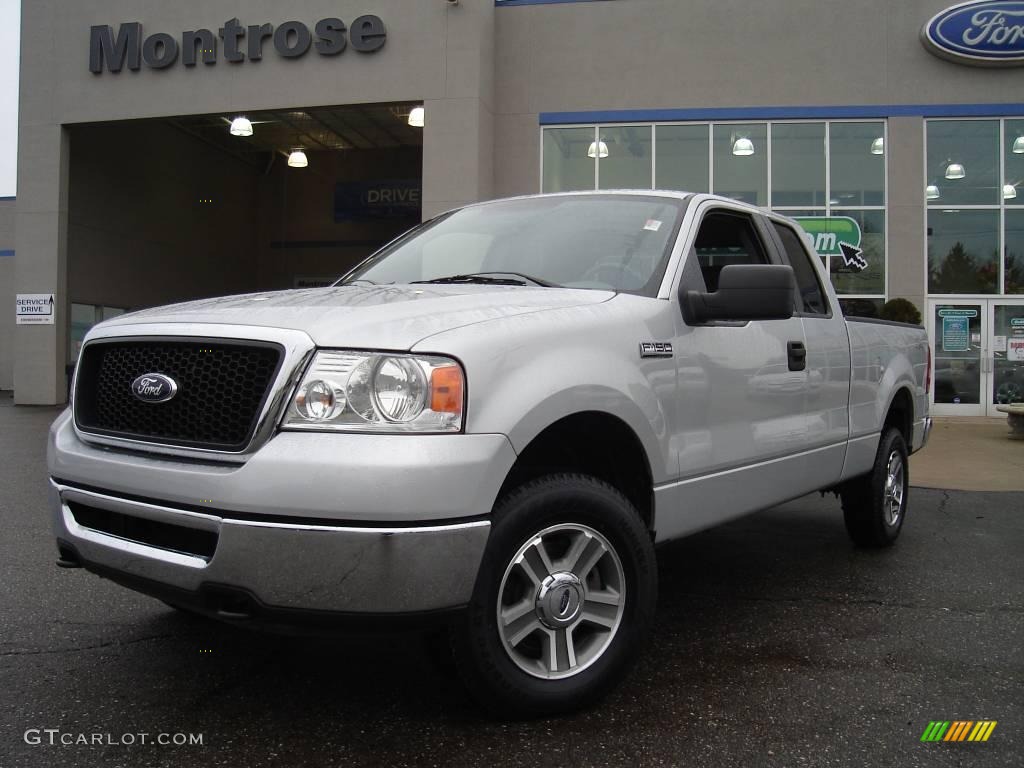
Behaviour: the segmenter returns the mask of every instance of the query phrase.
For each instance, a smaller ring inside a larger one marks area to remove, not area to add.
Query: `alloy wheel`
[[[625,576],[620,559],[611,543],[596,530],[582,524],[564,523],[545,528],[522,545],[507,567],[498,591],[497,624],[503,647],[511,660],[524,672],[541,679],[560,679],[578,674],[598,660],[609,647],[622,621],[626,596]]]

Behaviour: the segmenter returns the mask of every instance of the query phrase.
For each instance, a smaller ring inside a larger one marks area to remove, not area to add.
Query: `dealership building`
[[[67,377],[88,327],[107,317],[158,304],[231,293],[325,285],[389,239],[423,219],[468,202],[525,193],[631,188],[711,191],[802,218],[820,227],[816,245],[848,312],[873,315],[887,299],[906,298],[920,309],[935,351],[934,403],[937,414],[995,415],[994,404],[1024,397],[1024,67],[1024,2],[1003,0],[952,7],[951,0],[750,3],[731,0],[332,0],[182,3],[94,0],[87,3],[32,2],[23,4],[17,199],[0,199],[0,387],[13,391],[17,404],[54,404],[66,401]],[[854,264],[834,240],[843,226],[861,258]]]

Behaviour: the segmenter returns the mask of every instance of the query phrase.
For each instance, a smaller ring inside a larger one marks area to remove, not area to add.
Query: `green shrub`
[[[921,324],[922,316],[919,310],[913,303],[906,299],[900,298],[895,298],[886,302],[881,309],[880,316],[882,319],[919,325]]]

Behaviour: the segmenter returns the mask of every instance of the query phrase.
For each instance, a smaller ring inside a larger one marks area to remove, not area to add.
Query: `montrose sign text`
[[[383,21],[375,15],[364,15],[357,18],[348,27],[340,18],[326,18],[316,22],[312,30],[301,21],[287,21],[275,27],[271,24],[243,25],[238,18],[229,19],[216,33],[206,28],[184,31],[178,37],[162,32],[146,35],[140,22],[121,23],[116,33],[110,25],[99,25],[90,27],[89,70],[100,75],[105,69],[115,74],[125,68],[138,71],[143,65],[155,69],[168,68],[180,59],[184,66],[193,67],[200,62],[208,66],[217,64],[219,47],[226,62],[261,61],[265,49],[270,47],[283,58],[297,58],[303,56],[312,48],[321,56],[332,56],[342,53],[349,45],[359,53],[374,53],[385,45],[386,31]]]

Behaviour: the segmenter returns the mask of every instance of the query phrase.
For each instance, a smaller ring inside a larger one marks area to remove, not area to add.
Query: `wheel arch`
[[[523,483],[542,475],[565,472],[586,474],[600,479],[617,489],[634,505],[648,529],[653,529],[654,517],[653,475],[648,453],[639,435],[624,419],[607,411],[587,410],[565,414],[535,434],[518,454],[499,491],[499,498]]]
[[[895,427],[902,435],[909,451],[913,440],[914,408],[913,396],[908,386],[898,386],[889,402],[882,425],[883,434],[888,427]]]

